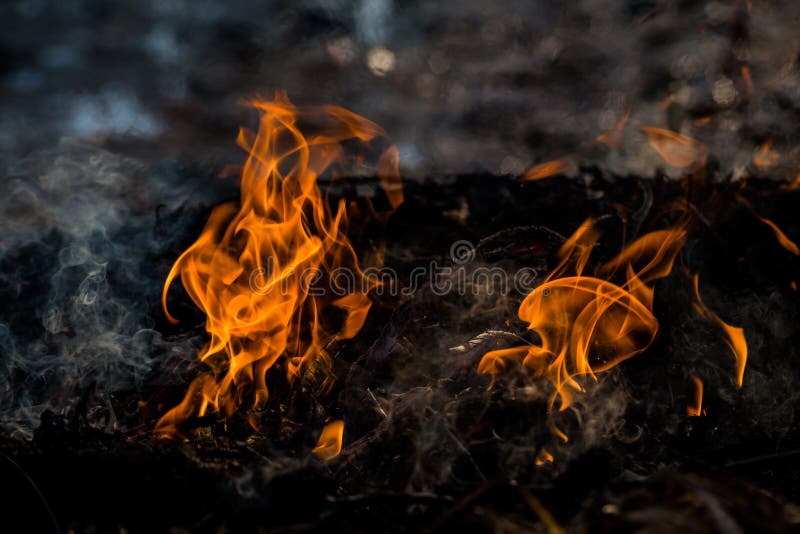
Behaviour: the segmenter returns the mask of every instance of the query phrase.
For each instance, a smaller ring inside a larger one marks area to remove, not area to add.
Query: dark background
[[[519,174],[534,163],[570,153],[616,122],[628,107],[632,109],[631,125],[656,125],[687,133],[708,143],[730,173],[747,163],[754,146],[773,136],[776,148],[797,146],[800,87],[796,65],[800,6],[789,1],[758,1],[750,13],[745,1],[582,0],[420,2],[383,0],[224,1],[190,0],[28,0],[4,2],[0,9],[0,153],[9,160],[68,136],[108,143],[125,135],[139,139],[148,154],[175,154],[183,161],[219,164],[242,157],[232,148],[237,126],[253,119],[239,104],[243,98],[284,88],[297,104],[328,103],[345,106],[385,127],[400,146],[401,164],[407,176],[435,172],[480,172]],[[611,170],[651,175],[660,160],[643,146],[644,137],[633,127],[626,135],[622,152],[606,158],[604,165]],[[719,116],[712,126],[695,127],[691,120],[714,113]],[[740,71],[747,65],[753,81],[752,95]]]
[[[793,2],[693,1],[602,0],[513,2],[283,1],[25,1],[0,4],[0,230],[0,455],[0,469],[18,496],[8,508],[25,518],[76,530],[165,527],[202,528],[260,525],[375,530],[482,524],[487,531],[545,528],[522,490],[535,492],[560,523],[579,532],[622,529],[747,531],[798,525],[797,509],[780,498],[798,499],[798,340],[797,257],[779,246],[772,232],[735,199],[740,194],[797,241],[798,191],[780,191],[778,183],[798,176],[800,6]],[[547,425],[546,388],[486,389],[488,379],[475,373],[477,361],[501,336],[465,355],[450,351],[488,330],[526,331],[515,317],[518,301],[426,297],[375,306],[361,335],[336,358],[343,371],[335,393],[309,411],[305,396],[274,395],[277,414],[287,403],[302,423],[253,434],[241,418],[201,425],[192,442],[157,441],[152,431],[159,414],[182,398],[206,335],[202,317],[178,288],[174,306],[190,320],[167,326],[160,305],[161,287],[175,258],[197,237],[213,205],[237,196],[235,180],[215,180],[224,165],[243,161],[234,141],[239,125],[254,125],[255,115],[241,100],[284,88],[296,104],[338,104],[382,124],[399,146],[407,200],[387,224],[388,264],[409,269],[434,257],[445,261],[452,243],[466,238],[478,245],[479,261],[493,262],[492,249],[546,273],[555,249],[543,227],[568,237],[587,216],[601,217],[609,227],[605,253],[617,251],[624,213],[651,215],[659,228],[664,207],[684,194],[681,169],[667,167],[637,127],[648,125],[675,130],[709,145],[708,179],[693,196],[700,222],[685,254],[686,267],[700,274],[703,298],[724,320],[745,328],[750,354],[742,390],[732,386],[732,358],[715,326],[692,312],[690,288],[680,273],[658,285],[656,311],[662,328],[657,346],[611,371],[583,396],[566,445],[557,441]],[[317,462],[309,455],[326,416],[347,420],[343,454],[331,464]],[[566,156],[582,164],[553,180],[521,183],[516,177],[535,163]],[[617,152],[592,141],[628,111],[631,115]],[[706,417],[688,418],[692,373],[704,378]],[[754,164],[754,150],[770,140],[774,149],[767,165]],[[531,463],[544,446],[557,460],[539,469]]]

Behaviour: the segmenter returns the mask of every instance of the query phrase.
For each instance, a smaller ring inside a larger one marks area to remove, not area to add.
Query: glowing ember
[[[210,368],[192,383],[183,401],[165,414],[157,424],[156,432],[167,437],[180,435],[180,425],[189,418],[213,412],[224,419],[239,410],[263,410],[268,399],[266,376],[272,368],[281,368],[291,383],[311,367],[326,374],[317,394],[323,395],[333,382],[326,346],[334,341],[353,337],[362,327],[371,303],[364,292],[335,297],[328,292],[309,292],[309,285],[319,278],[330,277],[333,270],[344,267],[363,279],[367,291],[377,284],[363,275],[354,251],[346,235],[346,213],[343,199],[332,209],[317,185],[317,177],[326,172],[334,179],[344,156],[343,141],[359,143],[366,151],[367,143],[386,134],[375,124],[344,109],[331,106],[303,109],[293,106],[284,94],[278,93],[274,101],[255,101],[250,104],[261,113],[258,133],[242,129],[237,142],[250,153],[241,173],[241,200],[216,206],[199,238],[178,259],[167,277],[161,301],[170,321],[177,322],[167,311],[167,290],[178,275],[192,300],[206,315],[206,329],[211,339],[198,356]],[[392,208],[403,202],[397,166],[397,152],[393,147],[381,155],[376,165]],[[311,135],[304,135],[299,126],[300,120],[322,124]],[[256,416],[249,419],[257,427]]]
[[[703,383],[699,377],[692,375],[691,378],[694,385],[694,396],[693,401],[687,408],[687,415],[695,417],[705,413],[702,408],[703,394]]]
[[[316,446],[311,453],[318,459],[322,461],[327,461],[333,459],[341,453],[344,428],[344,422],[341,420],[335,420],[326,425],[323,429]]]
[[[574,393],[584,389],[577,378],[588,375],[596,379],[595,374],[609,369],[645,350],[653,341],[658,330],[658,322],[652,313],[653,297],[652,282],[670,274],[676,256],[683,246],[686,231],[682,223],[670,229],[651,232],[631,243],[614,258],[597,269],[595,277],[583,274],[599,235],[591,221],[586,221],[565,243],[559,251],[560,262],[543,283],[528,295],[521,305],[518,314],[541,337],[541,345],[523,346],[489,352],[481,360],[477,371],[492,375],[492,384],[508,361],[518,361],[536,377],[545,377],[554,387],[550,400],[550,410],[559,397],[562,411],[570,406]],[[554,432],[566,442],[568,437],[553,424]],[[618,284],[610,280],[616,278],[624,280]]]

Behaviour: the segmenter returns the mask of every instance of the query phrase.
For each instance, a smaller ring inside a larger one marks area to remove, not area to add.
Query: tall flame
[[[615,257],[597,269],[596,276],[584,275],[592,250],[600,235],[591,220],[587,220],[565,243],[559,251],[560,262],[543,283],[528,295],[520,306],[518,314],[541,337],[541,344],[493,351],[483,356],[478,368],[479,373],[491,374],[493,383],[508,360],[518,361],[535,375],[545,377],[554,387],[550,400],[550,410],[559,398],[561,411],[571,406],[574,393],[584,390],[576,378],[587,375],[596,379],[596,375],[645,350],[654,341],[658,328],[658,322],[652,312],[653,300],[653,282],[668,275],[684,242],[687,228],[681,223],[670,229],[651,232],[631,243]],[[553,424],[557,435],[567,442],[567,436]],[[617,278],[624,280],[618,284],[612,281]]]
[[[249,103],[261,113],[258,133],[241,129],[237,143],[249,152],[241,177],[241,200],[216,206],[199,238],[178,258],[167,277],[161,300],[169,321],[177,322],[167,310],[167,292],[177,276],[195,304],[206,316],[206,328],[210,339],[198,356],[210,369],[192,383],[183,401],[160,418],[155,432],[168,436],[180,435],[180,426],[186,419],[214,412],[225,418],[240,409],[262,409],[269,398],[265,375],[275,367],[281,367],[291,382],[312,364],[330,374],[330,361],[325,349],[330,342],[353,337],[362,328],[371,303],[366,293],[377,284],[360,270],[358,259],[345,233],[347,216],[343,199],[332,208],[316,182],[323,172],[334,176],[345,155],[342,143],[348,140],[366,149],[366,143],[386,135],[378,125],[340,107],[328,106],[300,109],[291,104],[285,94],[278,93],[273,101],[254,101]],[[397,169],[397,151],[393,146],[378,158],[377,166],[390,205],[394,208],[403,201]],[[356,275],[364,291],[336,296],[331,291],[311,292],[308,286],[319,279],[330,279],[334,270],[342,268]],[[313,135],[303,135],[299,123],[308,120],[322,123]],[[318,393],[323,394],[332,381],[326,380]],[[339,310],[332,326],[331,310]]]

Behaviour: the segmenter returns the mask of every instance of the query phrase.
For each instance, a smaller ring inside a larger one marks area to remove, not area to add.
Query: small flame
[[[773,221],[758,214],[749,202],[742,196],[738,195],[737,200],[752,213],[753,216],[761,222],[768,226],[772,231],[781,246],[788,251],[795,255],[800,255],[800,249],[797,244],[788,237]]]
[[[692,403],[687,408],[687,415],[696,417],[706,412],[702,409],[703,393],[703,383],[701,379],[695,375],[690,375],[694,385],[694,398]]]
[[[556,400],[560,399],[560,412],[571,406],[574,392],[582,392],[583,388],[576,378],[588,375],[596,380],[596,374],[607,370],[645,350],[654,341],[659,325],[652,312],[653,300],[653,282],[668,275],[683,245],[686,233],[685,225],[681,223],[670,229],[651,232],[630,243],[617,256],[596,270],[597,276],[583,276],[591,253],[600,235],[591,220],[587,220],[564,244],[559,252],[560,263],[541,284],[527,296],[519,308],[518,315],[541,337],[541,344],[493,351],[483,356],[477,372],[492,375],[492,385],[508,361],[518,361],[536,377],[545,377],[554,387],[548,407],[551,412]],[[551,421],[554,432],[565,442],[568,437]],[[625,280],[619,285],[610,280],[618,277]]]
[[[698,141],[670,130],[649,126],[639,127],[647,135],[651,146],[662,158],[667,163],[675,167],[685,168],[703,165],[706,159],[707,150],[704,144]]]
[[[780,161],[781,156],[780,153],[773,148],[773,139],[770,138],[757,148],[754,152],[752,161],[754,165],[762,169],[771,167]]]
[[[155,431],[162,436],[180,436],[179,425],[191,417],[215,412],[225,419],[241,408],[261,410],[269,399],[265,375],[275,367],[281,367],[291,383],[312,365],[328,375],[317,393],[322,396],[332,383],[330,359],[324,348],[331,342],[353,337],[364,324],[371,302],[365,293],[355,293],[335,298],[330,295],[310,295],[308,284],[317,276],[330,277],[334,270],[345,267],[360,277],[367,292],[378,283],[361,272],[358,259],[347,237],[345,203],[343,199],[332,209],[317,184],[317,177],[326,172],[335,178],[337,166],[344,160],[344,141],[366,143],[386,135],[379,126],[343,108],[328,106],[303,109],[295,107],[282,92],[272,101],[254,101],[249,103],[261,113],[258,133],[242,129],[237,142],[250,153],[241,173],[241,196],[238,203],[228,202],[215,208],[199,238],[180,256],[167,277],[161,300],[169,321],[178,322],[167,310],[167,291],[177,276],[196,306],[206,314],[206,329],[211,339],[198,356],[211,369],[193,381],[183,401],[160,419]],[[390,205],[395,208],[403,199],[394,147],[378,158],[377,167]],[[322,122],[317,132],[307,136],[300,130],[299,121]]]
[[[572,173],[576,171],[577,167],[575,160],[575,154],[570,154],[565,157],[546,161],[533,166],[522,177],[522,181],[534,181],[544,179],[555,175],[562,174]],[[622,142],[622,133],[627,122],[630,116],[630,109],[627,109],[612,127],[595,137],[595,141],[605,144],[612,150],[618,150]]]
[[[673,92],[668,95],[661,100],[660,100],[658,104],[658,108],[662,111],[666,111],[678,98],[678,94]]]
[[[741,74],[745,88],[745,91],[748,96],[753,94],[754,89],[754,85],[750,69],[748,65],[743,65],[741,68]]]
[[[691,122],[696,126],[704,126],[711,123],[715,118],[715,114],[713,114],[705,116],[696,118]]]
[[[800,174],[792,180],[788,182],[781,186],[781,191],[793,191],[800,188]]]
[[[775,235],[780,245],[788,251],[795,255],[800,255],[800,250],[795,242],[788,238],[782,230],[771,220],[757,215],[757,218],[771,229]]]
[[[546,463],[553,463],[554,459],[553,455],[550,452],[543,448],[538,455],[535,460],[535,465],[538,466],[544,465]]]
[[[522,179],[525,181],[533,181],[542,179],[567,172],[573,169],[574,165],[568,158],[561,158],[537,164],[526,172]]]
[[[595,140],[604,144],[612,150],[618,150],[622,143],[622,133],[627,122],[630,116],[631,111],[629,107],[623,115],[611,128],[597,136]]]
[[[343,420],[334,420],[326,425],[323,429],[316,445],[311,453],[320,461],[328,461],[336,457],[341,453],[343,440],[344,424]]]
[[[734,327],[723,321],[717,314],[712,311],[704,304],[699,291],[699,278],[696,273],[693,277],[694,290],[697,300],[695,305],[695,309],[700,315],[717,323],[722,329],[725,335],[725,340],[735,358],[735,378],[737,387],[741,388],[748,355],[748,350],[743,329],[738,327]]]

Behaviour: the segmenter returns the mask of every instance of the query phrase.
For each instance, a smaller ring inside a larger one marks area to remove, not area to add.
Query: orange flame
[[[704,144],[698,141],[672,131],[660,128],[649,126],[644,126],[639,128],[647,134],[651,147],[670,165],[683,168],[692,167],[703,164],[706,158],[707,150]]]
[[[322,461],[327,461],[336,457],[341,453],[343,440],[344,424],[343,420],[336,420],[327,424],[322,431],[317,444],[311,453],[318,459]]]
[[[754,89],[754,85],[750,69],[748,65],[743,65],[740,70],[743,81],[745,87],[745,91],[748,96],[753,94]]]
[[[554,459],[553,455],[550,452],[543,448],[538,455],[535,460],[535,465],[538,466],[544,465],[546,463],[553,463]]]
[[[695,375],[691,375],[691,378],[694,384],[694,398],[692,403],[687,408],[687,415],[697,417],[705,412],[702,408],[703,394],[703,383],[701,379]]]
[[[793,191],[796,189],[800,188],[800,174],[792,180],[788,182],[781,186],[780,191]]]
[[[326,172],[334,177],[344,157],[343,141],[366,143],[386,135],[379,126],[343,108],[328,106],[301,109],[294,106],[282,92],[272,101],[254,101],[249,103],[261,113],[258,133],[241,129],[237,143],[250,152],[241,174],[241,200],[216,206],[199,238],[177,260],[167,277],[162,296],[162,305],[170,321],[178,322],[167,310],[167,292],[177,276],[196,306],[206,314],[206,328],[210,339],[198,356],[211,369],[194,380],[182,402],[162,416],[155,431],[162,436],[180,436],[179,426],[189,418],[213,412],[227,418],[240,409],[263,409],[268,399],[266,375],[274,367],[282,367],[291,383],[312,364],[328,375],[317,393],[324,394],[331,384],[330,363],[325,347],[334,341],[353,337],[362,327],[371,303],[366,293],[378,283],[364,275],[347,236],[345,204],[342,200],[332,209],[317,185],[317,177]],[[363,291],[341,296],[310,294],[308,285],[321,277],[328,277],[337,268],[347,268],[361,280]],[[396,149],[390,148],[376,162],[389,202],[394,209],[402,200]],[[322,123],[313,135],[304,135],[298,123],[308,120]]]
[[[710,123],[714,120],[715,116],[715,115],[711,114],[713,115],[702,116],[704,117],[699,117],[693,120],[692,123],[697,126],[704,126]]]
[[[681,223],[670,229],[651,232],[631,243],[614,258],[596,270],[597,277],[583,275],[593,248],[600,234],[588,219],[564,244],[559,252],[560,263],[539,286],[528,295],[520,306],[518,314],[541,337],[541,344],[493,351],[483,356],[477,372],[492,375],[492,385],[508,361],[518,361],[536,377],[544,377],[555,387],[548,403],[551,411],[558,397],[561,412],[571,405],[574,392],[584,391],[576,378],[588,375],[596,380],[596,374],[607,370],[645,350],[654,341],[659,325],[652,312],[653,300],[653,282],[668,275],[683,245],[686,233],[685,225]],[[568,437],[551,421],[554,432],[565,442]],[[614,277],[626,280],[619,285],[611,281]]]
[[[773,221],[758,214],[748,200],[743,197],[744,196],[737,195],[737,200],[750,211],[755,218],[769,227],[782,247],[788,251],[795,255],[800,255],[800,249],[797,244],[788,237]]]
[[[790,239],[786,235],[774,222],[767,218],[756,215],[757,218],[771,229],[775,235],[780,245],[788,251],[795,255],[800,255],[800,249],[797,244]]]
[[[779,152],[773,148],[773,139],[768,139],[754,151],[752,160],[755,165],[760,168],[766,168],[771,167],[780,161],[781,156]]]
[[[612,150],[618,150],[622,143],[622,133],[627,122],[630,116],[631,111],[629,107],[619,120],[610,128],[596,137],[595,140],[604,144]]]
[[[525,181],[533,181],[542,179],[569,171],[573,168],[572,162],[565,158],[561,158],[537,164],[526,172],[522,179]]]
[[[740,389],[743,384],[743,377],[746,365],[748,350],[743,329],[738,327],[733,327],[722,320],[717,314],[712,311],[703,303],[699,289],[699,278],[696,273],[693,277],[694,288],[697,301],[695,305],[695,309],[700,315],[709,319],[715,322],[722,328],[726,338],[725,340],[735,358],[735,366],[736,372],[735,376],[736,384]]]

